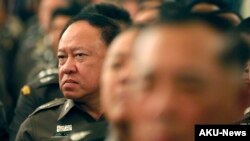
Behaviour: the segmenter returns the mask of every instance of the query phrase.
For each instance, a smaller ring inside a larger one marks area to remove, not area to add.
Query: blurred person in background
[[[134,23],[137,24],[149,23],[154,21],[158,18],[159,6],[163,4],[164,0],[139,0],[138,3],[138,10],[134,18]]]
[[[128,103],[130,99],[130,92],[128,88],[130,81],[130,76],[129,78],[130,73],[131,55],[132,49],[136,38],[139,33],[141,27],[137,26],[138,27],[132,27],[122,33],[117,37],[115,39],[112,43],[108,51],[103,68],[102,74],[101,85],[101,99],[102,107],[107,118],[110,123],[110,128],[108,136],[105,141],[127,141],[129,140],[127,123],[128,125],[128,118],[129,112],[127,108]]]
[[[41,0],[39,4],[37,19],[32,25],[30,25],[23,37],[19,45],[19,49],[16,56],[14,67],[13,78],[12,83],[13,81],[13,92],[11,92],[15,95],[15,99],[17,100],[19,92],[22,86],[26,83],[27,83],[27,78],[33,67],[34,67],[38,64],[44,61],[49,61],[46,59],[49,59],[52,53],[47,52],[51,52],[51,48],[48,47],[48,36],[49,25],[52,13],[54,10],[60,7],[66,7],[70,5],[70,1],[60,0]]]
[[[42,58],[40,58],[39,62],[35,64],[34,65],[30,70],[30,74],[28,74],[27,78],[27,82],[32,81],[39,73],[43,73],[44,70],[49,69],[53,69],[57,68],[58,63],[56,55],[57,55],[57,51],[59,40],[60,35],[64,27],[69,20],[74,16],[79,13],[82,7],[77,6],[79,5],[72,4],[68,6],[69,7],[55,9],[52,13],[51,19],[50,20],[48,32],[46,35],[46,42],[45,46],[43,50],[43,54]]]
[[[129,13],[133,21],[133,18],[134,20],[136,14],[138,10],[138,1],[136,0],[106,0],[102,1],[105,2],[115,4],[127,10]]]
[[[100,14],[112,19],[113,20],[122,28],[120,29],[125,29],[132,24],[132,20],[127,10],[114,4],[110,3],[101,3],[97,4],[91,4],[83,8],[81,12],[93,13]]]
[[[115,4],[122,7],[127,10],[130,14],[131,18],[132,18],[133,22],[140,24],[142,23],[146,23],[154,20],[157,15],[158,12],[157,7],[162,4],[163,0],[105,0],[105,2],[107,2]]]
[[[12,118],[13,114],[13,110],[15,106],[15,97],[11,92],[11,85],[12,87],[11,80],[11,73],[13,70],[13,63],[14,59],[13,57],[17,48],[17,44],[19,37],[22,32],[23,29],[21,24],[17,17],[9,13],[7,8],[8,6],[7,1],[3,0],[0,0],[0,70],[1,74],[0,75],[1,99],[4,109],[6,117],[7,122],[6,124],[8,125]]]
[[[0,68],[0,140],[3,141],[8,141],[8,140],[10,136],[8,134],[8,125],[10,121],[10,114],[9,114],[12,109],[9,108],[11,108],[10,101],[11,100],[9,95],[8,94],[6,87],[6,84],[3,75],[4,74]]]
[[[196,124],[230,124],[235,123],[241,119],[248,102],[249,96],[242,92],[243,84],[242,73],[249,57],[249,50],[247,46],[241,39],[238,33],[233,30],[234,25],[222,18],[212,16],[184,15],[174,19],[165,19],[163,23],[160,23],[143,30],[138,37],[135,44],[135,50],[133,54],[133,59],[132,84],[133,92],[130,99],[131,135],[132,141],[165,141],[169,140],[174,141],[194,141],[194,128]]]

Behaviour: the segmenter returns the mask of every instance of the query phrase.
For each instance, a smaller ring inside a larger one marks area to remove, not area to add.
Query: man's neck
[[[90,94],[90,96],[87,96],[80,105],[84,110],[96,120],[100,119],[103,114],[103,111],[101,109],[99,97],[99,94]]]

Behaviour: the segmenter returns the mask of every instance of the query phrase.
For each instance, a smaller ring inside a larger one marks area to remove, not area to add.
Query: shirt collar
[[[58,120],[58,121],[62,119],[75,105],[73,101],[74,100],[68,99],[67,99],[62,108],[59,115]]]

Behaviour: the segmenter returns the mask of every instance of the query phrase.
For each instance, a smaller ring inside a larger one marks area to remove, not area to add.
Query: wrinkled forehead
[[[154,65],[158,63],[165,63],[161,60],[170,59],[175,59],[186,58],[186,60],[180,60],[185,62],[188,66],[188,60],[194,61],[197,59],[204,60],[204,64],[208,61],[216,60],[220,52],[222,52],[225,47],[225,38],[218,32],[214,29],[205,24],[199,23],[186,23],[188,24],[174,25],[161,25],[153,27],[146,29],[141,33],[136,41],[135,45],[135,49],[133,53],[133,57],[135,64],[141,68],[146,67],[149,65]]]

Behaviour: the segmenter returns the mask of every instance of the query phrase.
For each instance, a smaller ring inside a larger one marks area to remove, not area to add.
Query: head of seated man
[[[130,92],[129,88],[130,82],[130,76],[129,78],[131,67],[131,54],[135,40],[139,32],[141,27],[137,26],[134,26],[123,32],[113,40],[107,54],[103,68],[102,74],[101,85],[101,101],[103,110],[105,114],[112,126],[111,132],[108,138],[112,138],[115,136],[121,140],[127,139],[127,127],[126,127],[128,119],[129,112],[128,105],[130,97]],[[114,136],[114,132],[116,133]]]
[[[133,82],[130,103],[131,140],[134,141],[194,141],[194,128],[196,124],[229,124],[238,122],[243,117],[243,113],[247,105],[246,101],[249,99],[249,95],[242,94],[243,81],[242,74],[249,55],[249,50],[246,45],[235,31],[231,30],[234,26],[230,22],[218,17],[207,17],[188,14],[179,17],[178,19],[167,20],[144,29],[137,38],[135,45],[135,50],[132,56],[133,62],[132,69]]]
[[[113,22],[106,22],[108,19],[100,15],[92,14],[82,14],[73,19],[66,27],[61,36],[57,53],[59,61],[59,79],[60,87],[65,97],[74,100],[75,102],[82,103],[86,109],[84,109],[90,112],[96,110],[98,110],[94,108],[99,108],[99,83],[101,70],[104,59],[108,45],[114,37],[119,31],[117,26],[114,22],[112,26],[110,25]],[[94,117],[98,115],[93,114]]]
[[[125,29],[132,24],[132,21],[130,16],[127,10],[114,4],[108,3],[100,3],[96,4],[91,4],[83,8],[81,12],[86,13],[93,13],[102,15],[112,19],[113,20],[122,28],[120,29]]]
[[[103,63],[107,48],[115,36],[119,33],[120,29],[118,25],[112,20],[101,15],[84,13],[86,14],[81,13],[70,20],[62,32],[59,43],[57,54],[58,57],[59,83],[60,88],[65,98],[55,100],[38,107],[22,124],[18,132],[16,140],[44,140],[65,139],[72,133],[78,131],[89,131],[92,135],[96,132],[87,127],[92,123],[105,122],[100,105],[99,94],[100,83],[99,82]],[[100,127],[105,133],[106,129],[102,124]],[[98,134],[101,136],[94,136],[99,138],[103,138],[103,134]]]

